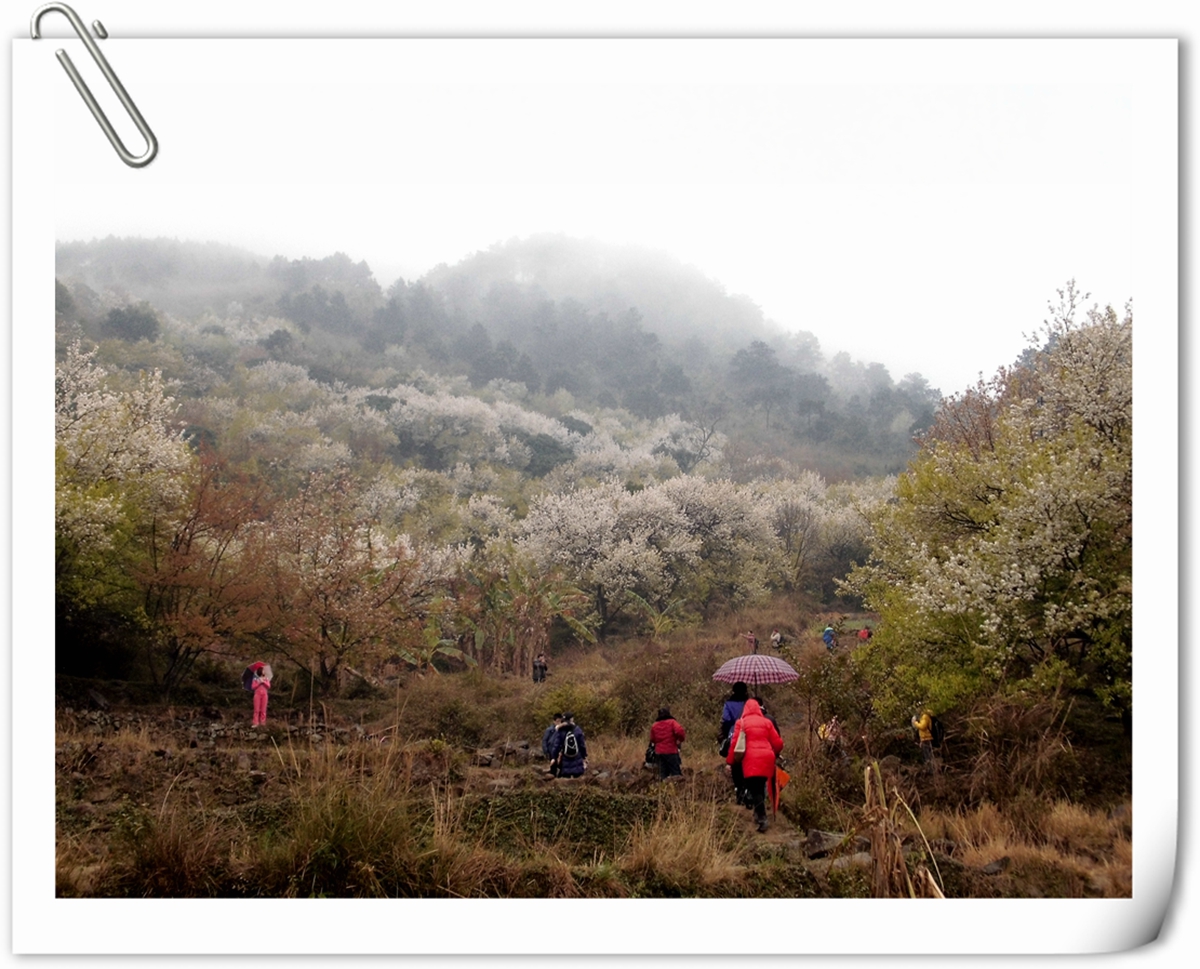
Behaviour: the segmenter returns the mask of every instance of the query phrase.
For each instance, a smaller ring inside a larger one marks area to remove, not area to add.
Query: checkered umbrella
[[[799,674],[786,662],[776,657],[763,654],[752,653],[738,656],[724,663],[713,675],[713,680],[729,683],[743,682],[751,685],[788,682],[799,678]]]

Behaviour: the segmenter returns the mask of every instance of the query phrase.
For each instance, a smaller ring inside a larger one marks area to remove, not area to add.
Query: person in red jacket
[[[684,728],[673,718],[668,707],[662,707],[658,712],[657,718],[651,729],[650,739],[653,744],[660,771],[660,779],[664,780],[669,777],[681,775],[681,766],[680,747],[686,736]]]
[[[759,702],[753,698],[746,701],[741,717],[734,727],[729,752],[726,757],[727,769],[731,771],[736,758],[739,735],[744,733],[746,740],[744,753],[740,761],[744,777],[744,783],[753,807],[759,832],[766,832],[768,825],[765,807],[767,780],[774,775],[777,756],[783,748],[783,741],[774,724],[763,715]]]

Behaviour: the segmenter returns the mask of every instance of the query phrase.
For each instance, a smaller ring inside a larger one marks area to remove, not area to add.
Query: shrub
[[[589,686],[574,684],[564,684],[546,692],[534,705],[537,723],[544,725],[549,723],[556,712],[573,712],[576,722],[586,733],[600,734],[611,730],[618,724],[620,716],[620,706],[617,700],[603,695]]]

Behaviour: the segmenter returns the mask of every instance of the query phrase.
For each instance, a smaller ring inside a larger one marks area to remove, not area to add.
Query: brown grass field
[[[825,702],[796,683],[761,689],[786,741],[782,764],[791,777],[768,833],[756,833],[749,812],[735,804],[714,743],[725,686],[710,680],[716,665],[744,650],[739,634],[752,627],[764,643],[774,625],[789,634],[803,670],[834,662],[818,644],[823,615],[801,625],[776,607],[661,638],[560,651],[545,684],[472,672],[405,678],[385,689],[347,689],[337,700],[312,700],[279,670],[266,729],[250,729],[250,698],[237,683],[238,670],[211,667],[171,705],[144,701],[135,684],[59,680],[56,741],[57,895],[67,897],[856,897],[918,895],[956,897],[1131,897],[1131,806],[1125,767],[1102,777],[1094,765],[1113,760],[1107,751],[1037,726],[1005,760],[965,739],[943,747],[938,774],[922,775],[920,756],[905,728],[852,734],[846,763],[827,756],[814,735]],[[549,778],[540,754],[540,735],[552,712],[571,707],[588,737],[589,774],[572,781]],[[649,726],[663,702],[688,730],[682,778],[663,783],[642,762]]]

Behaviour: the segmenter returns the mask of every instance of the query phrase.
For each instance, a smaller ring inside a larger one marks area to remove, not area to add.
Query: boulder
[[[864,866],[869,867],[872,863],[872,856],[867,852],[857,852],[851,855],[838,857],[830,862],[830,869],[844,869],[853,866]]]
[[[869,839],[856,835],[846,844],[847,835],[843,833],[829,832],[816,829],[810,829],[804,842],[804,849],[806,856],[810,859],[825,858],[829,853],[840,847],[851,847],[860,852],[869,851],[870,843]]]
[[[1007,869],[1011,865],[1011,860],[1007,855],[988,864],[981,869],[982,873],[988,875],[993,875],[1001,873]]]

